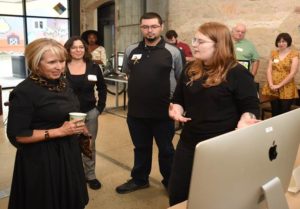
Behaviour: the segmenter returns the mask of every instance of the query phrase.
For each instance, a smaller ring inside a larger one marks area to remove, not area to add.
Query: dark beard
[[[156,41],[159,37],[156,37],[152,38],[145,38],[148,42],[152,43]]]

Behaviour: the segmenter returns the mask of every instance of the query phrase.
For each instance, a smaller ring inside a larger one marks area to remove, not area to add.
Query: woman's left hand
[[[280,90],[278,89],[282,87],[279,85],[272,85],[270,86],[271,90],[276,91]]]
[[[243,113],[237,125],[237,129],[238,129],[249,126],[258,122],[262,120],[260,120],[256,119],[255,115],[249,112],[244,112],[246,113]]]

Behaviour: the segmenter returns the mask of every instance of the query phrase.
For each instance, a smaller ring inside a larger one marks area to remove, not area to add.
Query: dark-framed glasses
[[[161,25],[149,25],[151,26],[147,25],[141,25],[140,28],[144,30],[149,30],[149,29],[153,30],[157,29],[161,27]]]

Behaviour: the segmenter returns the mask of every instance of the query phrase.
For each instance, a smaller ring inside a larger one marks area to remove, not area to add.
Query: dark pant
[[[169,181],[169,185],[168,189],[169,193],[169,200],[170,206],[172,206],[188,199],[189,189],[192,171],[194,156],[194,150],[196,149],[191,146],[186,145],[184,141],[180,140],[176,148],[171,175]]]
[[[152,158],[153,136],[155,140],[159,150],[159,157],[158,155],[160,172],[163,177],[162,183],[167,186],[170,175],[172,164],[174,152],[174,148],[172,142],[174,134],[174,122],[169,119],[164,119],[138,118],[127,116],[127,122],[134,147],[134,166],[131,172],[131,175],[134,180],[136,184],[142,185],[148,182],[149,175],[151,171]]]
[[[291,106],[293,103],[294,99],[279,99],[271,101],[272,115],[273,116],[279,115],[286,112],[290,111],[291,107]]]

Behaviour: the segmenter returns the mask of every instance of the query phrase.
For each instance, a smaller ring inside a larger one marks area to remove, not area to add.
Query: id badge
[[[136,64],[139,63],[140,58],[141,60],[142,54],[133,54],[131,58],[132,61],[133,59],[134,63],[132,64]]]
[[[237,47],[236,50],[240,52],[243,52],[244,51],[243,48]]]
[[[97,76],[95,75],[90,74],[89,76],[88,74],[88,81],[91,81],[96,82],[97,80]]]

